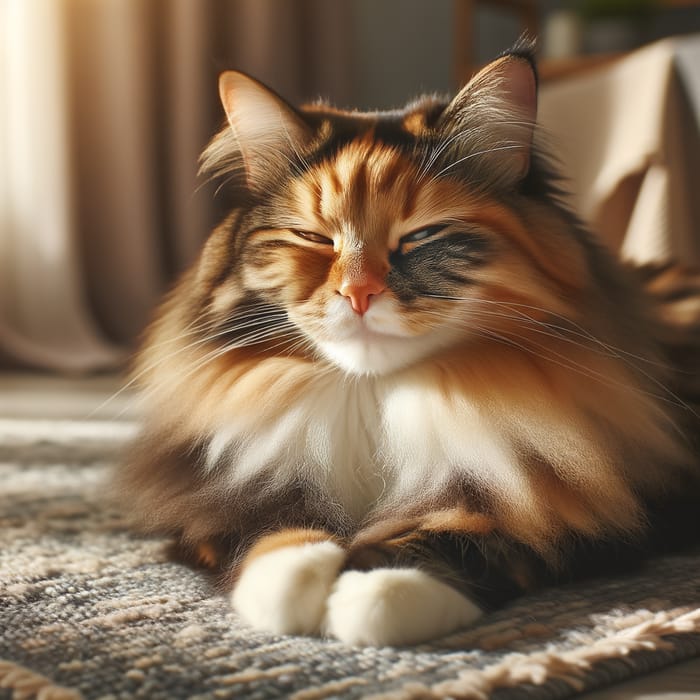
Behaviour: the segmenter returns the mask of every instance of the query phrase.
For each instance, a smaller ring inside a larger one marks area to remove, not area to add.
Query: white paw
[[[345,558],[345,550],[331,542],[322,542],[280,548],[255,558],[245,567],[232,595],[233,606],[243,619],[255,628],[279,634],[319,634],[327,597]]]
[[[341,575],[336,582],[327,603],[328,608],[324,631],[350,645],[391,646],[409,645],[438,638],[469,624],[483,613],[476,605],[449,586],[417,569],[377,569],[367,572],[349,571]]]

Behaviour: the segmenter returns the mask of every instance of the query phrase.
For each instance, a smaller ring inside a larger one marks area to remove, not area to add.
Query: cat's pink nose
[[[384,283],[380,278],[372,276],[367,276],[357,280],[348,280],[343,282],[338,291],[343,296],[349,299],[353,310],[360,315],[364,315],[370,307],[370,298],[380,294],[384,291],[386,287]]]

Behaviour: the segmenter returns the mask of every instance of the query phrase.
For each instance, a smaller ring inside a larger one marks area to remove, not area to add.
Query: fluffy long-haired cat
[[[237,206],[209,238],[198,260],[166,300],[152,325],[135,369],[147,406],[144,431],[118,481],[124,497],[147,527],[174,535],[183,549],[218,572],[242,618],[255,628],[278,633],[326,635],[354,644],[410,644],[446,635],[527,590],[611,569],[695,537],[698,525],[698,350],[700,343],[697,281],[673,268],[635,270],[625,267],[592,238],[561,202],[559,185],[535,128],[537,80],[530,46],[521,44],[483,69],[449,102],[426,97],[396,112],[343,112],[320,103],[297,110],[254,79],[233,71],[221,75],[220,92],[229,123],[204,152],[202,170],[232,181]]]

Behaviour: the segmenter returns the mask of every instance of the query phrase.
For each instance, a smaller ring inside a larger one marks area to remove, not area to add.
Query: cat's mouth
[[[405,327],[398,317],[395,309],[391,306],[380,302],[365,314],[361,315],[344,309],[341,313],[335,313],[335,308],[328,316],[329,323],[327,328],[330,332],[329,340],[338,341],[351,341],[368,343],[381,342],[390,339],[406,339],[417,335]]]
[[[434,351],[451,343],[454,336],[454,330],[444,326],[435,327],[405,322],[397,308],[387,299],[377,299],[366,313],[358,314],[351,310],[345,299],[331,302],[322,317],[294,319],[306,332],[324,358],[347,373],[355,375],[383,375],[411,365],[430,355]]]
[[[357,375],[380,375],[387,374],[406,367],[429,355],[438,347],[448,343],[448,338],[439,332],[419,335],[412,334],[403,329],[379,327],[367,319],[358,319],[354,323],[344,326],[343,330],[329,338],[315,341],[324,356],[334,364],[349,373]]]
[[[410,338],[410,334],[401,331],[401,329],[390,329],[367,320],[363,318],[360,318],[354,328],[349,329],[348,335],[346,336],[346,340],[363,342],[367,343],[378,342],[388,339]]]
[[[378,374],[387,374],[410,363],[412,353],[406,353],[406,338],[385,335],[366,330],[357,332],[352,335],[341,340],[327,341],[321,341],[317,344],[323,355],[334,364],[349,373],[357,375]]]

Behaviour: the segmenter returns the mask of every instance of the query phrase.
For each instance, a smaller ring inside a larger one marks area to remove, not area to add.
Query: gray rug
[[[483,619],[477,628],[416,649],[350,649],[337,642],[265,635],[247,630],[201,575],[166,559],[166,541],[139,537],[129,532],[118,512],[104,503],[104,478],[122,443],[134,431],[130,424],[103,422],[48,422],[0,420],[0,700],[51,700],[145,698],[153,700],[228,698],[315,700],[325,698],[380,698],[387,700],[470,698],[506,700],[566,698],[700,654],[700,555],[679,556],[656,562],[642,574],[574,586],[532,596]]]

